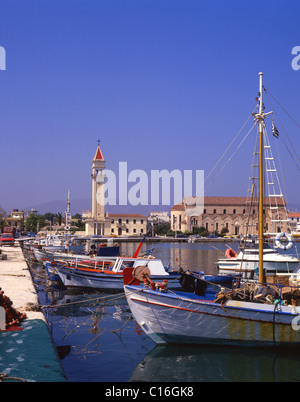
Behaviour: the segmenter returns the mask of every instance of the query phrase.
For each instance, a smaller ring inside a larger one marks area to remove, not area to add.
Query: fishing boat
[[[123,291],[123,269],[127,267],[134,267],[138,270],[142,269],[147,266],[153,280],[168,280],[172,288],[177,289],[182,287],[179,281],[181,275],[180,271],[166,270],[161,260],[151,256],[151,254],[146,257],[139,257],[140,250],[149,232],[148,231],[139,244],[132,257],[116,256],[96,256],[90,257],[82,255],[73,256],[67,253],[68,260],[45,260],[44,263],[50,281],[59,282],[68,288],[101,290],[106,289],[117,291]]]
[[[39,262],[47,260],[65,261],[69,261],[81,259],[85,256],[87,259],[90,255],[94,260],[100,259],[100,260],[104,257],[116,257],[120,255],[120,248],[119,244],[115,244],[105,243],[96,244],[94,248],[90,254],[78,254],[71,250],[72,246],[72,242],[68,246],[68,250],[65,246],[62,250],[50,250],[46,247],[41,246],[37,248],[34,248],[35,259]]]
[[[265,347],[282,346],[300,346],[300,333],[299,329],[300,317],[300,287],[287,275],[280,286],[278,278],[274,278],[274,283],[266,283],[263,256],[264,236],[263,191],[264,187],[263,162],[263,132],[265,125],[265,119],[268,114],[264,112],[263,101],[263,73],[259,73],[259,98],[258,109],[254,116],[258,126],[259,154],[259,228],[258,239],[259,243],[258,280],[254,281],[239,281],[230,289],[208,285],[204,278],[198,276],[196,286],[190,291],[170,291],[164,282],[158,286],[149,279],[149,271],[145,267],[143,271],[136,272],[132,267],[124,269],[123,274],[124,288],[128,304],[137,322],[146,334],[157,344],[175,343],[231,345],[240,346],[261,346]]]
[[[172,271],[168,272],[164,267],[161,259],[149,258],[127,257],[100,257],[96,260],[83,258],[80,260],[64,262],[48,261],[44,263],[50,280],[55,281],[60,281],[66,288],[89,289],[106,289],[123,291],[123,269],[130,266],[134,267],[137,270],[148,267],[152,280],[156,280],[161,281],[168,280],[171,289],[182,288],[179,280],[182,274]]]

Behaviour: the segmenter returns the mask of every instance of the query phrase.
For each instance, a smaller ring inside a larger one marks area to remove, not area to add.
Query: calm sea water
[[[143,332],[132,317],[123,294],[101,293],[88,293],[72,294],[52,289],[45,289],[43,277],[44,271],[43,267],[37,264],[31,264],[39,294],[40,304],[53,307],[45,309],[54,342],[60,352],[61,360],[68,382],[92,382],[160,381],[167,382],[238,381],[300,381],[300,350],[291,351],[236,348],[172,346],[158,347]],[[153,255],[162,259],[166,266],[179,267],[201,270],[207,273],[216,273],[215,263],[219,256],[223,255],[226,248],[226,243],[189,243],[145,243],[142,252],[154,248]],[[132,255],[138,243],[123,243],[121,251],[127,255]]]

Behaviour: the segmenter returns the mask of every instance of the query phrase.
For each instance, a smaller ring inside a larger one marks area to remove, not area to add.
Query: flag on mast
[[[272,132],[274,137],[277,138],[279,137],[279,132],[275,125],[273,121],[272,122]]]

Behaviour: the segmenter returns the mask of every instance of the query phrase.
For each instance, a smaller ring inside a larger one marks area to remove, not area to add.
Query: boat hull
[[[83,270],[62,266],[58,268],[52,267],[50,263],[46,263],[46,267],[50,281],[56,281],[60,280],[65,287],[70,288],[101,290],[106,290],[104,289],[123,291],[123,276],[122,272],[118,273],[109,273],[99,272],[99,270]],[[181,289],[181,286],[179,282],[180,275],[175,275],[171,274],[169,275],[151,275],[150,278],[154,281],[159,281],[168,280],[170,289]]]
[[[158,345],[167,343],[206,344],[256,346],[300,346],[300,331],[293,329],[292,322],[295,322],[300,311],[300,307],[277,306],[254,303],[230,301],[225,305],[215,303],[211,300],[203,300],[177,296],[180,292],[175,295],[169,292],[161,293],[137,286],[125,285],[125,292],[129,306],[137,322],[148,336]]]
[[[250,258],[228,258],[219,259],[217,264],[219,274],[225,274],[230,275],[239,274],[243,274],[244,277],[249,279],[255,276],[255,271],[258,267],[258,255]],[[299,259],[292,257],[287,258],[283,259],[279,254],[273,258],[270,256],[264,256],[264,261],[263,266],[267,273],[290,273],[294,271],[299,268]]]
[[[45,257],[45,255],[50,254],[52,254],[60,252],[65,252],[66,250],[65,246],[45,246],[41,249],[35,248],[33,250],[35,257],[35,259],[39,262],[41,262]]]

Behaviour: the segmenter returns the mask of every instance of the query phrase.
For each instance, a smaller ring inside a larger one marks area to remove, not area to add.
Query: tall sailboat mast
[[[263,112],[263,74],[261,71],[259,74],[260,78],[259,87],[259,113],[257,117],[259,125],[259,187],[259,209],[258,220],[259,228],[258,226],[259,248],[259,283],[265,283],[265,277],[263,267],[263,257],[264,235],[263,207],[264,193],[263,195],[264,181],[264,176],[263,172],[264,167],[263,165],[264,157],[263,136],[264,120],[265,116]]]
[[[259,197],[258,204],[259,202],[258,211],[258,229],[259,251],[259,283],[265,283],[265,276],[263,268],[263,258],[264,236],[264,212],[263,214],[264,206],[264,143],[263,132],[265,124],[264,121],[266,116],[273,113],[272,111],[264,113],[263,98],[263,74],[261,71],[259,74],[259,110],[257,114],[255,114],[255,118],[258,123],[259,143],[259,157],[258,161],[259,169]]]

